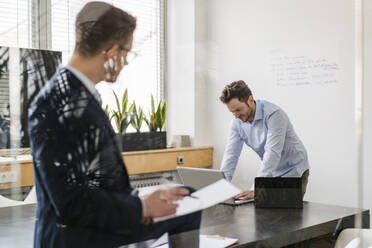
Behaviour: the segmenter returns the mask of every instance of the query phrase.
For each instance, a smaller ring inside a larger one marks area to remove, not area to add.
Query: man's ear
[[[248,103],[249,102],[253,103],[254,101],[253,95],[250,95],[248,99]]]
[[[112,46],[109,49],[104,52],[105,56],[105,60],[107,60],[111,58],[113,58],[114,55],[117,55],[117,51],[119,50],[119,46],[116,44]]]

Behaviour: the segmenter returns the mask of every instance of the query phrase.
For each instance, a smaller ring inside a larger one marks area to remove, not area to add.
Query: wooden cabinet
[[[123,158],[127,168],[129,175],[156,172],[176,170],[176,166],[199,167],[209,167],[213,165],[213,147],[189,147],[185,148],[169,149],[128,152],[123,152]],[[179,163],[180,161],[184,163]]]
[[[122,154],[129,174],[131,175],[147,173],[159,172],[176,170],[176,166],[201,167],[209,167],[213,165],[213,147],[188,147],[186,148],[173,148],[169,149],[153,150],[129,152],[123,152]],[[13,172],[16,177],[16,181],[11,183],[0,183],[0,189],[14,188],[17,187],[32,186],[34,183],[34,176],[33,172],[32,158],[24,159],[11,162],[0,162],[0,178],[2,173]]]
[[[32,159],[28,160],[16,161],[12,163],[6,162],[0,162],[0,177],[12,172],[16,179],[15,182],[9,183],[0,183],[0,189],[16,188],[20,187],[29,186],[33,186],[34,184],[34,177]]]

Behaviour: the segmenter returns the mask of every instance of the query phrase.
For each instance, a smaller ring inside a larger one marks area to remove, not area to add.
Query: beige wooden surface
[[[0,176],[2,172],[7,172],[12,171],[16,172],[17,178],[17,182],[13,183],[0,183],[0,189],[14,188],[26,186],[30,186],[34,185],[33,165],[31,161],[27,162],[23,161],[20,163],[14,164],[12,165],[8,164],[4,164],[0,165]]]
[[[123,152],[122,154],[127,170],[130,175],[137,174],[157,172],[176,170],[176,166],[201,167],[208,167],[213,165],[213,147],[189,147],[187,148],[174,148],[157,150],[153,150],[130,152]],[[4,189],[17,187],[30,186],[34,185],[34,178],[32,160],[31,158],[29,159],[23,159],[20,161],[4,162],[0,162],[0,177],[2,172],[15,171],[17,176],[17,182],[13,183],[0,183],[0,189]],[[179,165],[177,162],[177,158],[182,156],[184,163]]]
[[[176,166],[199,167],[208,167],[213,165],[213,147],[191,147],[189,148],[181,148],[173,149],[155,150],[147,151],[131,152],[127,152],[123,153],[123,157],[129,174],[136,174],[176,170]],[[177,158],[182,156],[184,163],[182,164],[177,164]]]

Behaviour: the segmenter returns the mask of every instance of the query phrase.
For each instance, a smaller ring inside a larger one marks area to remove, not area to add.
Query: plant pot
[[[122,135],[122,151],[136,151],[140,150],[161,149],[165,149],[166,147],[166,132],[143,132],[141,133],[128,133],[124,135]]]

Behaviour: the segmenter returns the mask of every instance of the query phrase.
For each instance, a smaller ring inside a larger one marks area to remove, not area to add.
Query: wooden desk
[[[370,215],[369,210],[364,210],[316,203],[304,202],[303,209],[267,209],[255,208],[253,203],[242,205],[237,207],[233,207],[224,205],[217,205],[203,212],[202,227],[201,234],[216,234],[239,239],[238,244],[233,247],[280,247],[298,244],[296,247],[312,247],[311,242],[320,237],[330,236],[346,228],[354,227],[355,216],[362,216],[363,224],[363,228],[369,228],[370,222]],[[317,247],[328,247],[324,245]]]
[[[330,235],[336,231],[340,231],[345,228],[354,227],[354,222],[355,216],[362,215],[363,225],[364,228],[369,228],[370,216],[369,210],[363,210],[352,208],[305,202],[303,209],[256,209],[253,204],[248,204],[236,207],[223,205],[217,205],[203,211],[201,233],[204,234],[216,234],[240,239],[234,247],[279,247],[291,245],[296,243],[309,241],[326,235]],[[0,208],[0,244],[6,245],[3,247],[32,248],[36,204],[21,206],[4,208]]]
[[[192,167],[209,167],[213,165],[213,147],[188,147],[186,148],[177,148],[153,150],[130,152],[123,152],[122,155],[126,165],[129,175],[176,170],[177,165]],[[33,186],[34,182],[33,165],[31,156],[28,158],[23,158],[22,160],[12,161],[16,163],[6,162],[0,162],[0,173],[5,172],[16,171],[17,177],[17,182],[13,183],[0,183],[0,189],[14,188],[16,187]],[[183,157],[183,164],[177,164],[177,158],[181,156]]]

